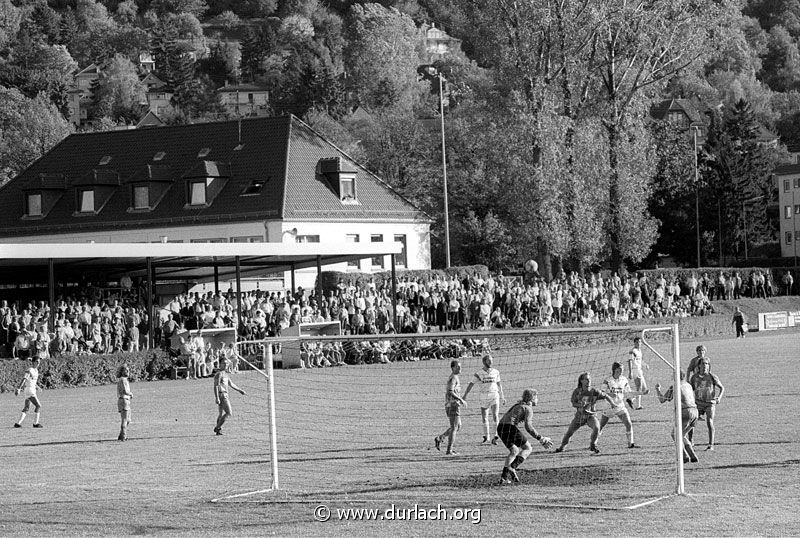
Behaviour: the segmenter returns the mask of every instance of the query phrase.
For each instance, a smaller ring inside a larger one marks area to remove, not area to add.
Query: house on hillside
[[[425,48],[428,58],[428,62],[430,63],[448,54],[451,54],[460,50],[462,41],[459,39],[451,37],[443,30],[437,27],[433,22],[430,26],[424,25],[423,27]]]
[[[401,242],[405,251],[396,260],[398,267],[421,269],[430,268],[430,217],[293,115],[211,123],[70,135],[0,190],[0,243],[163,242],[307,242],[335,244],[350,242]],[[388,268],[389,258],[378,257],[341,264],[330,269],[372,272]],[[316,270],[298,274],[298,285],[313,287]]]
[[[148,109],[156,115],[163,115],[170,106],[174,91],[167,84],[153,73],[149,73],[141,80],[146,87],[146,97]]]
[[[800,249],[800,163],[783,165],[776,168],[773,173],[778,192],[778,202],[780,211],[779,220],[781,252],[781,257],[795,257]]]
[[[222,105],[229,114],[235,116],[266,116],[270,114],[269,97],[269,92],[267,88],[252,84],[227,85],[227,84],[217,90]]]
[[[673,98],[659,102],[653,105],[650,110],[650,114],[653,119],[660,121],[667,121],[679,128],[689,131],[694,128],[698,128],[698,145],[701,145],[705,140],[710,122],[710,118],[700,110],[705,108],[689,99],[675,99]]]

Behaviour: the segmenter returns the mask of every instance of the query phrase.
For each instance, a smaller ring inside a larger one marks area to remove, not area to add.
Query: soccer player
[[[612,417],[619,417],[625,426],[628,443],[628,448],[640,448],[640,446],[635,444],[632,424],[629,413],[625,407],[625,399],[635,396],[648,394],[649,390],[640,392],[632,390],[626,377],[622,375],[622,367],[620,363],[614,362],[612,366],[612,376],[604,380],[601,390],[611,397],[611,407],[603,411],[600,421],[600,425],[598,434],[598,438],[603,429]]]
[[[698,372],[699,368],[699,362],[702,360],[709,360],[709,370],[710,368],[710,360],[706,356],[707,349],[706,346],[701,344],[696,347],[696,351],[697,355],[691,359],[687,368],[686,373],[687,382],[691,383],[693,376]]]
[[[555,451],[558,453],[563,452],[571,437],[581,426],[588,425],[592,431],[589,449],[595,453],[599,453],[600,451],[596,444],[599,433],[600,426],[596,414],[596,402],[603,398],[613,405],[612,399],[602,391],[591,386],[591,377],[588,371],[579,375],[577,388],[572,392],[571,401],[572,406],[576,408],[576,413],[565,434],[560,445]]]
[[[647,386],[643,371],[643,367],[649,369],[649,367],[642,359],[641,338],[637,336],[633,341],[633,346],[629,353],[628,365],[629,379],[633,387],[636,391],[643,392],[647,390]],[[632,409],[640,410],[643,409],[641,403],[641,395],[626,399],[626,401]],[[634,407],[634,400],[636,404]]]
[[[465,407],[468,405],[460,395],[461,386],[459,375],[461,371],[461,363],[457,360],[452,360],[450,364],[451,370],[451,374],[447,381],[445,395],[445,411],[449,421],[449,426],[447,430],[434,438],[435,447],[439,451],[441,443],[445,438],[448,441],[446,455],[457,455],[453,448],[456,433],[461,428],[460,411],[460,405]]]
[[[127,438],[127,428],[130,423],[131,413],[131,400],[132,396],[128,379],[129,373],[127,366],[123,365],[118,370],[117,376],[118,376],[117,388],[118,402],[118,409],[121,421],[120,428],[120,432],[118,438],[119,441],[125,441]]]
[[[708,437],[709,441],[706,450],[714,451],[715,433],[714,421],[716,404],[720,403],[724,393],[724,387],[717,376],[710,373],[710,362],[706,357],[699,362],[699,372],[692,379],[690,383],[693,389],[699,416],[705,414],[707,418]],[[688,437],[692,438],[691,432]]]
[[[232,416],[232,409],[228,393],[229,387],[237,391],[243,396],[247,393],[235,385],[231,380],[228,372],[229,364],[227,357],[220,359],[220,371],[215,375],[214,382],[214,391],[215,397],[219,410],[219,414],[214,431],[217,436],[222,435],[222,426],[227,419]]]
[[[509,450],[501,476],[501,483],[507,484],[512,481],[519,482],[519,478],[516,470],[532,452],[532,446],[520,428],[520,425],[524,425],[525,430],[547,450],[552,449],[552,442],[550,438],[539,435],[533,425],[533,408],[538,402],[538,396],[536,391],[532,389],[524,389],[521,400],[512,406],[501,419],[497,427],[498,436]]]
[[[682,413],[682,430],[684,450],[684,462],[689,462],[696,463],[698,459],[691,440],[690,435],[697,421],[698,416],[698,412],[695,400],[694,392],[691,386],[686,380],[686,374],[681,370],[680,375],[681,382],[680,387],[680,393]],[[661,403],[672,400],[674,393],[674,387],[672,386],[662,395],[660,384],[656,384],[655,388],[659,399]],[[675,435],[675,431],[673,428],[672,434],[673,440]]]
[[[493,359],[489,353],[481,357],[484,367],[474,374],[474,379],[469,383],[463,397],[465,401],[474,384],[479,383],[481,416],[484,429],[483,443],[489,442],[490,436],[489,412],[492,413],[494,424],[497,425],[499,421],[499,408],[501,401],[504,406],[506,403],[500,379],[500,372],[496,369],[492,367]],[[492,444],[497,444],[499,437],[495,434],[491,440]]]
[[[37,393],[37,384],[39,375],[38,368],[40,360],[37,356],[32,359],[31,367],[27,369],[25,374],[18,387],[15,391],[15,395],[19,395],[20,392],[24,390],[23,394],[25,399],[24,407],[18,422],[14,424],[14,428],[20,428],[32,404],[35,414],[34,428],[42,428],[40,421],[40,417],[41,405]]]

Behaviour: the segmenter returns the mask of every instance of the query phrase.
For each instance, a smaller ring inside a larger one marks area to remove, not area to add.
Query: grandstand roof
[[[306,243],[87,243],[65,244],[0,244],[0,280],[47,281],[49,259],[53,260],[57,281],[101,273],[110,279],[124,276],[146,276],[148,257],[157,269],[158,280],[209,282],[214,280],[216,265],[218,279],[223,280],[235,277],[236,258],[239,257],[241,275],[277,272],[307,268],[330,264],[388,254],[401,254],[403,247],[402,243],[354,243],[332,244]]]

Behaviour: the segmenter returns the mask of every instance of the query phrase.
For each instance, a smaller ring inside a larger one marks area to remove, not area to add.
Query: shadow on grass
[[[726,465],[710,466],[711,469],[731,469],[754,468],[778,468],[795,466],[800,465],[800,459],[792,459],[788,460],[768,462],[746,463]]]
[[[49,446],[72,445],[97,444],[108,443],[120,443],[116,438],[111,438],[107,439],[90,439],[62,441],[32,442],[28,443],[4,444],[0,444],[0,448],[17,448],[26,447]],[[128,438],[126,443],[140,441],[150,441],[158,439],[174,439],[197,438],[197,435],[187,435],[183,436],[165,436],[143,437],[138,437]]]

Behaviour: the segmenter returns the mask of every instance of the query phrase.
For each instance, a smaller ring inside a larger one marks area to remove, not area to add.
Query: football
[[[527,272],[529,272],[533,273],[538,271],[538,264],[535,260],[531,259],[529,259],[529,260],[525,262],[524,267]]]

